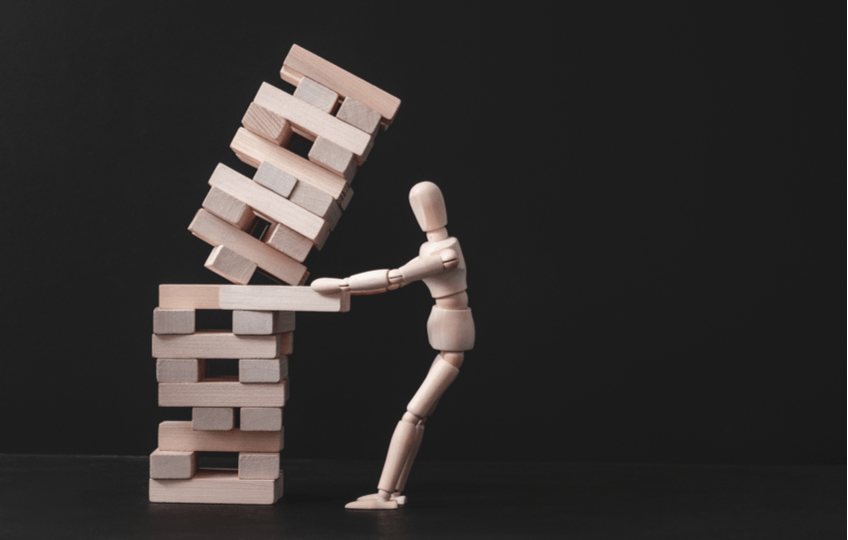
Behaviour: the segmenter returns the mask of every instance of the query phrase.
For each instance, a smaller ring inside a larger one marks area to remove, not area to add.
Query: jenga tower
[[[251,179],[220,163],[209,180],[211,188],[188,230],[214,247],[205,266],[234,284],[218,285],[160,285],[159,307],[154,310],[152,354],[157,360],[156,369],[160,407],[192,407],[192,422],[169,421],[159,424],[158,448],[150,455],[150,502],[274,504],[283,494],[279,452],[283,449],[282,410],[289,396],[288,358],[292,353],[296,311],[349,311],[349,293],[319,294],[304,285],[308,274],[302,263],[313,246],[321,247],[354,194],[348,185],[370,151],[379,128],[387,129],[400,105],[400,100],[294,44],[284,63],[280,77],[298,87],[292,96],[264,82],[247,111],[230,146],[240,160],[258,169]],[[224,331],[195,331],[195,310],[232,310],[232,329]],[[197,470],[197,452],[238,452],[238,470]],[[238,377],[207,377],[206,363],[210,359],[238,360]],[[286,149],[295,135],[314,141],[306,160]],[[247,285],[257,269],[286,286]]]

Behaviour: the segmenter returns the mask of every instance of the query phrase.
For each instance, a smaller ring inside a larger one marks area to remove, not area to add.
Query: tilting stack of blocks
[[[158,447],[150,456],[149,498],[153,502],[272,504],[283,495],[280,453],[283,447],[282,410],[289,396],[288,355],[292,354],[296,311],[348,312],[349,294],[322,295],[303,285],[308,275],[303,262],[313,246],[320,248],[352,198],[351,179],[369,154],[379,129],[389,126],[400,104],[398,99],[296,45],[285,60],[280,77],[298,87],[292,95],[263,82],[230,147],[241,160],[257,169],[252,179],[220,163],[208,181],[211,188],[188,230],[214,247],[205,266],[234,284],[220,285],[160,285],[159,307],[154,310],[152,353],[155,358],[160,407],[191,407],[192,421],[165,421],[159,425]],[[232,330],[223,331],[196,331],[195,310],[232,310]],[[238,470],[198,470],[198,452],[238,452]],[[207,360],[224,359],[238,362],[238,377],[210,377]],[[287,149],[295,135],[313,141],[307,160]],[[247,285],[256,270],[285,285]]]

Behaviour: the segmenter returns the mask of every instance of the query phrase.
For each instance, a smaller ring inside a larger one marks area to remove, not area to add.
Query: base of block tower
[[[283,496],[283,482],[282,471],[279,478],[272,480],[254,480],[238,479],[238,471],[226,470],[199,470],[192,479],[182,480],[149,480],[149,502],[172,503],[231,504],[245,504],[268,505],[273,504]]]

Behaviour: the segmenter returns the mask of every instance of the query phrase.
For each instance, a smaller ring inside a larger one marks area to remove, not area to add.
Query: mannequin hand
[[[321,294],[334,294],[340,292],[342,288],[348,288],[348,278],[343,279],[333,278],[318,278],[311,283],[311,288]]]

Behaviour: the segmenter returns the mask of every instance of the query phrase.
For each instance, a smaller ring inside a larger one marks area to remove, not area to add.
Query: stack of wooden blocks
[[[160,407],[191,407],[192,421],[166,421],[159,425],[158,448],[151,454],[149,494],[151,502],[273,504],[283,495],[279,453],[283,447],[282,409],[289,396],[288,357],[292,352],[295,311],[349,311],[349,294],[322,295],[303,285],[308,275],[303,262],[313,246],[320,249],[351,199],[350,181],[371,150],[378,130],[389,126],[400,104],[398,99],[296,45],[285,60],[280,77],[298,88],[292,95],[263,82],[230,147],[241,160],[257,169],[252,179],[220,163],[209,180],[211,188],[188,230],[214,247],[205,266],[234,284],[230,285],[160,285],[159,307],[154,310],[152,353],[156,360]],[[196,331],[195,310],[232,310],[232,330],[223,331]],[[198,470],[198,452],[238,452],[238,470]],[[238,377],[209,377],[208,360],[225,358],[238,363]],[[313,141],[306,160],[286,148],[296,135]],[[247,285],[256,270],[286,286]]]

